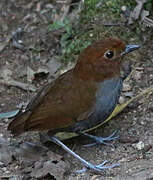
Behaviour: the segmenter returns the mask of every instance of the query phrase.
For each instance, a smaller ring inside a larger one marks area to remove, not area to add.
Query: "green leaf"
[[[57,30],[62,28],[66,26],[65,25],[63,22],[59,21],[55,21],[53,24],[49,25],[49,29],[52,30]]]

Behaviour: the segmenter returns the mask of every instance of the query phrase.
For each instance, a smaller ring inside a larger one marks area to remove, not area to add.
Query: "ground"
[[[12,138],[11,134],[7,131],[7,126],[11,119],[0,119],[0,179],[7,179],[12,180],[19,179],[69,179],[86,180],[111,179],[116,180],[121,179],[134,180],[132,179],[145,180],[149,180],[153,179],[153,110],[153,96],[151,93],[139,99],[128,106],[125,110],[103,126],[91,133],[101,136],[109,136],[113,131],[117,130],[120,136],[119,140],[113,142],[113,146],[109,146],[99,145],[91,147],[83,147],[84,144],[90,143],[89,139],[79,137],[64,141],[67,145],[82,157],[95,164],[99,164],[105,160],[109,161],[107,165],[115,163],[120,163],[119,167],[104,171],[100,175],[93,172],[87,172],[80,174],[75,174],[76,170],[83,168],[78,161],[72,157],[59,147],[53,144],[43,145],[39,139],[38,133],[27,133],[17,138]],[[59,18],[55,12],[59,11],[62,5],[60,2],[46,0],[42,2],[36,1],[13,1],[1,0],[0,5],[0,78],[0,112],[6,112],[10,110],[16,109],[18,105],[28,102],[38,90],[42,86],[47,83],[47,79],[57,75],[56,71],[63,72],[62,68],[68,69],[72,62],[64,62],[70,56],[70,52],[63,53],[63,48],[67,47],[71,51],[75,49],[75,53],[71,55],[70,60],[76,59],[81,48],[76,49],[72,44],[66,46],[67,41],[60,41],[64,34],[68,35],[68,39],[72,41],[75,32],[69,34],[69,30],[50,30],[49,26],[54,20]],[[121,102],[133,97],[152,85],[153,83],[153,41],[151,28],[147,27],[141,28],[139,22],[136,26],[122,27],[113,26],[101,29],[101,19],[95,17],[95,23],[90,18],[90,23],[84,26],[86,32],[82,39],[88,38],[82,48],[89,44],[89,39],[100,38],[111,35],[120,36],[130,43],[138,43],[142,46],[140,50],[131,56],[133,65],[133,71],[125,84]],[[76,13],[78,17],[86,17],[78,23],[87,23],[87,12],[80,16]],[[72,31],[69,22],[67,27]],[[61,57],[65,60],[61,64]],[[109,16],[111,21],[114,18]],[[19,85],[19,82],[26,83]],[[73,23],[75,28],[77,23]],[[99,20],[100,27],[97,25]],[[140,32],[132,33],[139,30]],[[78,4],[78,1],[73,2]],[[74,6],[71,11],[75,9]],[[78,41],[82,44],[84,42]]]

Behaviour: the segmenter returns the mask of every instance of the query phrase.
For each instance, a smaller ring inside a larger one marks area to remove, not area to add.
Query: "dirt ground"
[[[4,180],[45,179],[90,180],[99,180],[103,179],[122,180],[149,180],[153,179],[153,101],[153,95],[149,94],[131,105],[115,118],[107,123],[102,127],[92,133],[101,136],[109,136],[113,131],[118,130],[120,136],[119,140],[113,142],[114,146],[109,146],[99,145],[91,147],[83,147],[84,144],[90,143],[89,139],[80,137],[74,138],[65,142],[70,148],[87,160],[97,165],[105,160],[109,160],[108,165],[115,163],[120,163],[119,167],[110,169],[98,174],[89,171],[81,174],[76,174],[75,171],[83,168],[78,161],[72,157],[59,147],[53,144],[43,145],[40,141],[37,133],[27,133],[15,139],[9,134],[6,129],[10,119],[0,119],[0,179]],[[48,24],[51,20],[51,13],[57,4],[52,1],[46,0],[41,3],[34,1],[1,0],[0,5],[0,83],[0,112],[6,112],[10,110],[16,109],[17,105],[30,100],[40,87],[44,85],[49,74],[52,75],[60,68],[61,63],[56,61],[56,56],[61,50],[59,46],[59,34],[56,32],[49,32],[48,28]],[[127,97],[132,97],[149,87],[153,84],[153,34],[151,31],[147,33],[142,32],[139,37],[141,40],[141,48],[137,53],[137,60],[133,62],[134,71],[128,81],[130,89],[122,93]],[[29,84],[24,91],[22,83],[21,88],[8,84],[11,80],[24,83]],[[29,73],[27,75],[27,68]]]

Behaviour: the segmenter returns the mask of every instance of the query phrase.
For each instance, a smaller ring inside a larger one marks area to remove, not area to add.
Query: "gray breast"
[[[97,91],[96,98],[96,102],[93,108],[93,112],[88,119],[81,121],[75,124],[75,126],[73,130],[77,132],[77,131],[81,131],[92,128],[93,127],[101,123],[106,120],[113,111],[115,107],[118,102],[121,93],[122,85],[122,81],[124,81],[120,78],[111,78],[113,79],[106,80],[103,82],[99,84],[98,93]]]
[[[121,93],[122,85],[122,79],[118,78],[112,78],[114,79],[107,80],[102,83],[99,85],[99,89],[96,95],[95,113],[95,116],[97,116],[97,118],[102,120],[102,121],[106,119],[114,109],[117,103]]]

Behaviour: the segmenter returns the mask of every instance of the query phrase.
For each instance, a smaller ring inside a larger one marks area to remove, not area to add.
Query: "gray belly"
[[[101,123],[105,121],[113,111],[115,107],[118,102],[121,92],[122,88],[122,84],[123,80],[120,78],[113,78],[100,83],[99,86],[98,91],[96,95],[96,102],[92,110],[93,114],[92,112],[89,118],[88,116],[88,119],[83,120],[75,124],[71,130],[76,132],[81,131],[92,128],[92,127],[96,126]]]

